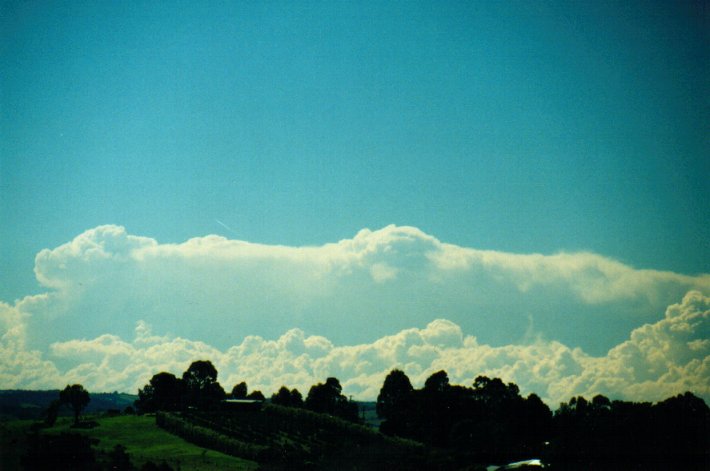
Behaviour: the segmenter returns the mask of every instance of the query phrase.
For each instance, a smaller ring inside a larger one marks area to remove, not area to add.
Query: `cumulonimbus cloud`
[[[391,226],[377,231],[363,230],[351,239],[316,247],[271,246],[208,236],[177,244],[161,244],[150,238],[133,236],[120,226],[101,226],[83,233],[67,244],[40,252],[36,258],[35,275],[48,292],[24,298],[13,305],[0,304],[3,358],[0,362],[0,387],[57,387],[76,380],[95,390],[135,390],[160,369],[181,373],[194,359],[207,358],[216,363],[224,386],[243,380],[268,393],[282,384],[303,388],[332,374],[339,377],[350,395],[373,399],[388,369],[402,367],[416,383],[438,369],[447,369],[453,381],[467,384],[479,374],[498,375],[555,403],[574,394],[606,393],[615,396],[654,399],[656,395],[689,389],[708,396],[708,275],[692,276],[652,270],[639,270],[592,253],[525,255],[471,249],[443,243],[415,228]],[[591,341],[573,328],[598,316],[615,321],[598,333],[609,338],[596,346],[601,352],[590,352]]]

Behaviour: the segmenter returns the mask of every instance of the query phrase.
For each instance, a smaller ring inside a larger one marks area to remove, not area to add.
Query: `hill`
[[[0,419],[40,419],[51,402],[59,398],[59,390],[32,391],[28,390],[0,390]],[[93,393],[89,393],[91,399],[84,413],[89,414],[94,414],[111,410],[123,411],[127,406],[132,406],[137,397],[136,395],[115,392],[111,393]],[[60,415],[70,415],[70,410],[66,408],[60,408]]]
[[[75,429],[70,427],[71,418],[60,418],[55,426],[49,429],[42,429],[40,434],[56,436],[69,432],[87,436],[95,442],[93,446],[99,463],[106,463],[112,450],[119,444],[124,446],[132,464],[139,469],[149,461],[158,464],[164,462],[173,469],[204,471],[218,469],[228,471],[253,471],[258,467],[255,462],[241,459],[194,445],[156,426],[154,416],[123,415],[114,417],[90,417],[99,425],[90,429]],[[0,469],[7,471],[21,470],[20,459],[26,452],[29,445],[28,440],[32,422],[27,420],[0,421]]]
[[[449,459],[442,452],[410,440],[386,436],[366,425],[355,424],[333,416],[301,409],[268,404],[260,410],[217,411],[211,412],[193,410],[182,414],[161,413],[157,415],[158,425],[197,444],[238,456],[258,461],[262,469],[337,469],[341,470],[380,469],[402,470],[419,469],[423,466],[429,469],[441,468]]]

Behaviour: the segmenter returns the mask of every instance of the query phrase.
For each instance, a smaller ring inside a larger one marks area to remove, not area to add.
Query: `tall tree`
[[[185,387],[186,406],[194,406],[202,409],[211,408],[227,396],[224,391],[217,381],[217,370],[210,361],[202,360],[198,360],[193,362],[183,374],[182,377]]]
[[[436,392],[441,393],[445,392],[449,387],[449,381],[448,374],[443,370],[437,372],[432,374],[425,382],[424,391],[430,393]]]
[[[157,410],[180,410],[184,393],[184,382],[171,373],[166,372],[162,372],[153,376],[148,384],[143,389],[139,390],[139,398],[135,404],[142,412],[153,412]]]
[[[282,386],[277,393],[274,393],[271,397],[271,402],[274,404],[280,405],[288,407],[303,407],[303,401],[301,393],[297,389],[289,390],[286,386]]]
[[[68,385],[60,393],[59,399],[61,403],[69,406],[74,411],[74,420],[75,424],[78,424],[81,411],[87,406],[90,401],[90,397],[88,391],[87,392],[81,384],[75,384],[70,386]]]
[[[248,392],[248,388],[246,382],[242,381],[234,386],[231,393],[231,397],[234,399],[246,399]]]
[[[305,402],[305,407],[313,411],[338,416],[347,420],[354,421],[358,421],[358,411],[357,404],[349,401],[342,393],[342,387],[338,379],[333,377],[328,377],[325,384],[321,383],[311,386]]]
[[[410,414],[413,388],[409,379],[405,373],[398,369],[394,369],[386,377],[377,399],[376,410],[379,417],[385,419],[381,427],[381,431],[388,434],[398,435],[402,435],[406,433],[407,425],[407,419]]]

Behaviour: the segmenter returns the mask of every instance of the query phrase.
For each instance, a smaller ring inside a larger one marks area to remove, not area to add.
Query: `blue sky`
[[[128,233],[168,244],[212,234],[270,246],[316,246],[351,239],[363,228],[380,229],[390,224],[414,227],[446,244],[510,254],[594,253],[628,267],[694,276],[709,272],[708,135],[707,11],[702,2],[492,2],[8,2],[1,3],[0,35],[0,299],[9,304],[49,289],[35,278],[35,256],[44,249],[56,249],[86,231],[104,224],[123,226]],[[442,317],[452,319],[469,335],[480,335],[496,345],[520,340],[528,328],[515,315],[502,321],[515,335],[496,334],[488,322],[465,313],[483,308],[534,317],[548,337],[601,354],[625,339],[634,327],[661,317],[668,304],[680,302],[685,289],[704,289],[701,276],[662,293],[654,304],[625,299],[623,307],[546,299],[547,290],[502,303],[497,295],[475,303],[465,296],[450,301],[451,316],[433,301],[430,313],[410,322],[403,313],[402,290],[374,297],[400,316],[377,332],[354,331],[351,341],[364,342]],[[340,345],[349,341],[335,329],[339,320],[324,320],[313,312],[331,306],[326,301],[306,308],[302,326],[290,319],[258,333],[272,339],[294,326],[327,336]],[[598,342],[580,338],[579,331],[609,324]],[[108,320],[83,333],[88,337],[112,330]],[[560,317],[572,309],[580,322],[561,326]],[[377,282],[390,265],[375,263],[372,273]],[[41,334],[38,345],[53,340]]]

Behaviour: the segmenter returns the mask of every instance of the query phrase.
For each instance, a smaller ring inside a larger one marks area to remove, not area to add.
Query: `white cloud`
[[[413,325],[421,325],[436,317],[445,317],[493,342],[514,341],[524,334],[524,326],[532,312],[536,319],[573,312],[589,313],[602,311],[652,322],[661,309],[690,289],[710,292],[710,276],[693,277],[666,272],[638,270],[595,254],[522,255],[478,250],[443,243],[415,228],[390,226],[377,231],[362,230],[353,238],[317,247],[269,246],[211,236],[191,239],[181,244],[161,244],[149,238],[130,235],[120,226],[101,226],[83,233],[67,244],[37,254],[35,270],[37,279],[50,290],[40,302],[24,300],[22,311],[30,316],[30,340],[34,346],[77,337],[94,337],[107,332],[124,337],[130,335],[137,320],[145,320],[162,332],[202,339],[224,348],[248,333],[274,337],[289,328],[297,327],[320,332],[337,341],[362,341]],[[509,318],[508,325],[521,325],[522,332],[511,329],[509,335],[487,316]],[[549,338],[562,338],[558,332],[544,332]],[[592,339],[578,336],[581,346]]]
[[[594,357],[558,342],[538,340],[531,344],[494,347],[479,343],[475,337],[464,336],[459,326],[447,320],[435,320],[422,329],[410,328],[367,344],[336,346],[324,337],[307,335],[299,329],[289,330],[274,341],[251,335],[229,349],[220,350],[198,341],[154,336],[145,322],[138,322],[135,338],[129,342],[112,335],[102,335],[90,340],[74,340],[52,344],[48,357],[54,360],[70,360],[74,366],[60,373],[54,364],[35,351],[16,351],[2,356],[0,379],[6,387],[58,387],[65,383],[78,382],[93,390],[125,390],[134,392],[158,371],[171,371],[179,376],[195,359],[210,359],[218,369],[220,381],[227,390],[240,381],[247,381],[251,389],[260,389],[269,395],[283,385],[298,388],[305,394],[310,386],[332,375],[341,379],[345,393],[364,399],[374,399],[387,373],[393,368],[402,368],[419,387],[432,372],[445,369],[453,383],[469,385],[481,374],[516,382],[524,393],[535,392],[553,406],[575,395],[593,396],[600,393],[615,398],[655,401],[688,390],[710,400],[710,346],[705,342],[710,324],[710,298],[690,291],[679,304],[670,305],[663,320],[634,329],[628,339],[612,349],[604,357]]]
[[[307,392],[309,386],[333,374],[342,380],[347,394],[374,399],[389,369],[402,367],[419,386],[434,370],[447,369],[453,382],[469,385],[478,374],[503,377],[555,404],[575,394],[605,393],[613,397],[658,399],[688,389],[710,398],[710,331],[708,325],[709,275],[694,277],[650,270],[638,270],[595,254],[518,255],[459,247],[441,242],[415,228],[390,226],[378,231],[361,230],[354,238],[318,247],[267,246],[213,236],[192,239],[182,244],[161,244],[149,238],[133,236],[117,225],[91,229],[65,245],[38,253],[35,270],[39,281],[50,290],[44,294],[27,297],[12,306],[0,303],[0,387],[59,387],[68,382],[81,382],[93,390],[135,390],[161,369],[181,374],[194,359],[212,359],[227,390],[240,380],[269,394],[284,384]],[[604,324],[593,334],[610,339],[596,356],[589,353],[590,333],[575,326],[594,316],[604,316]]]

